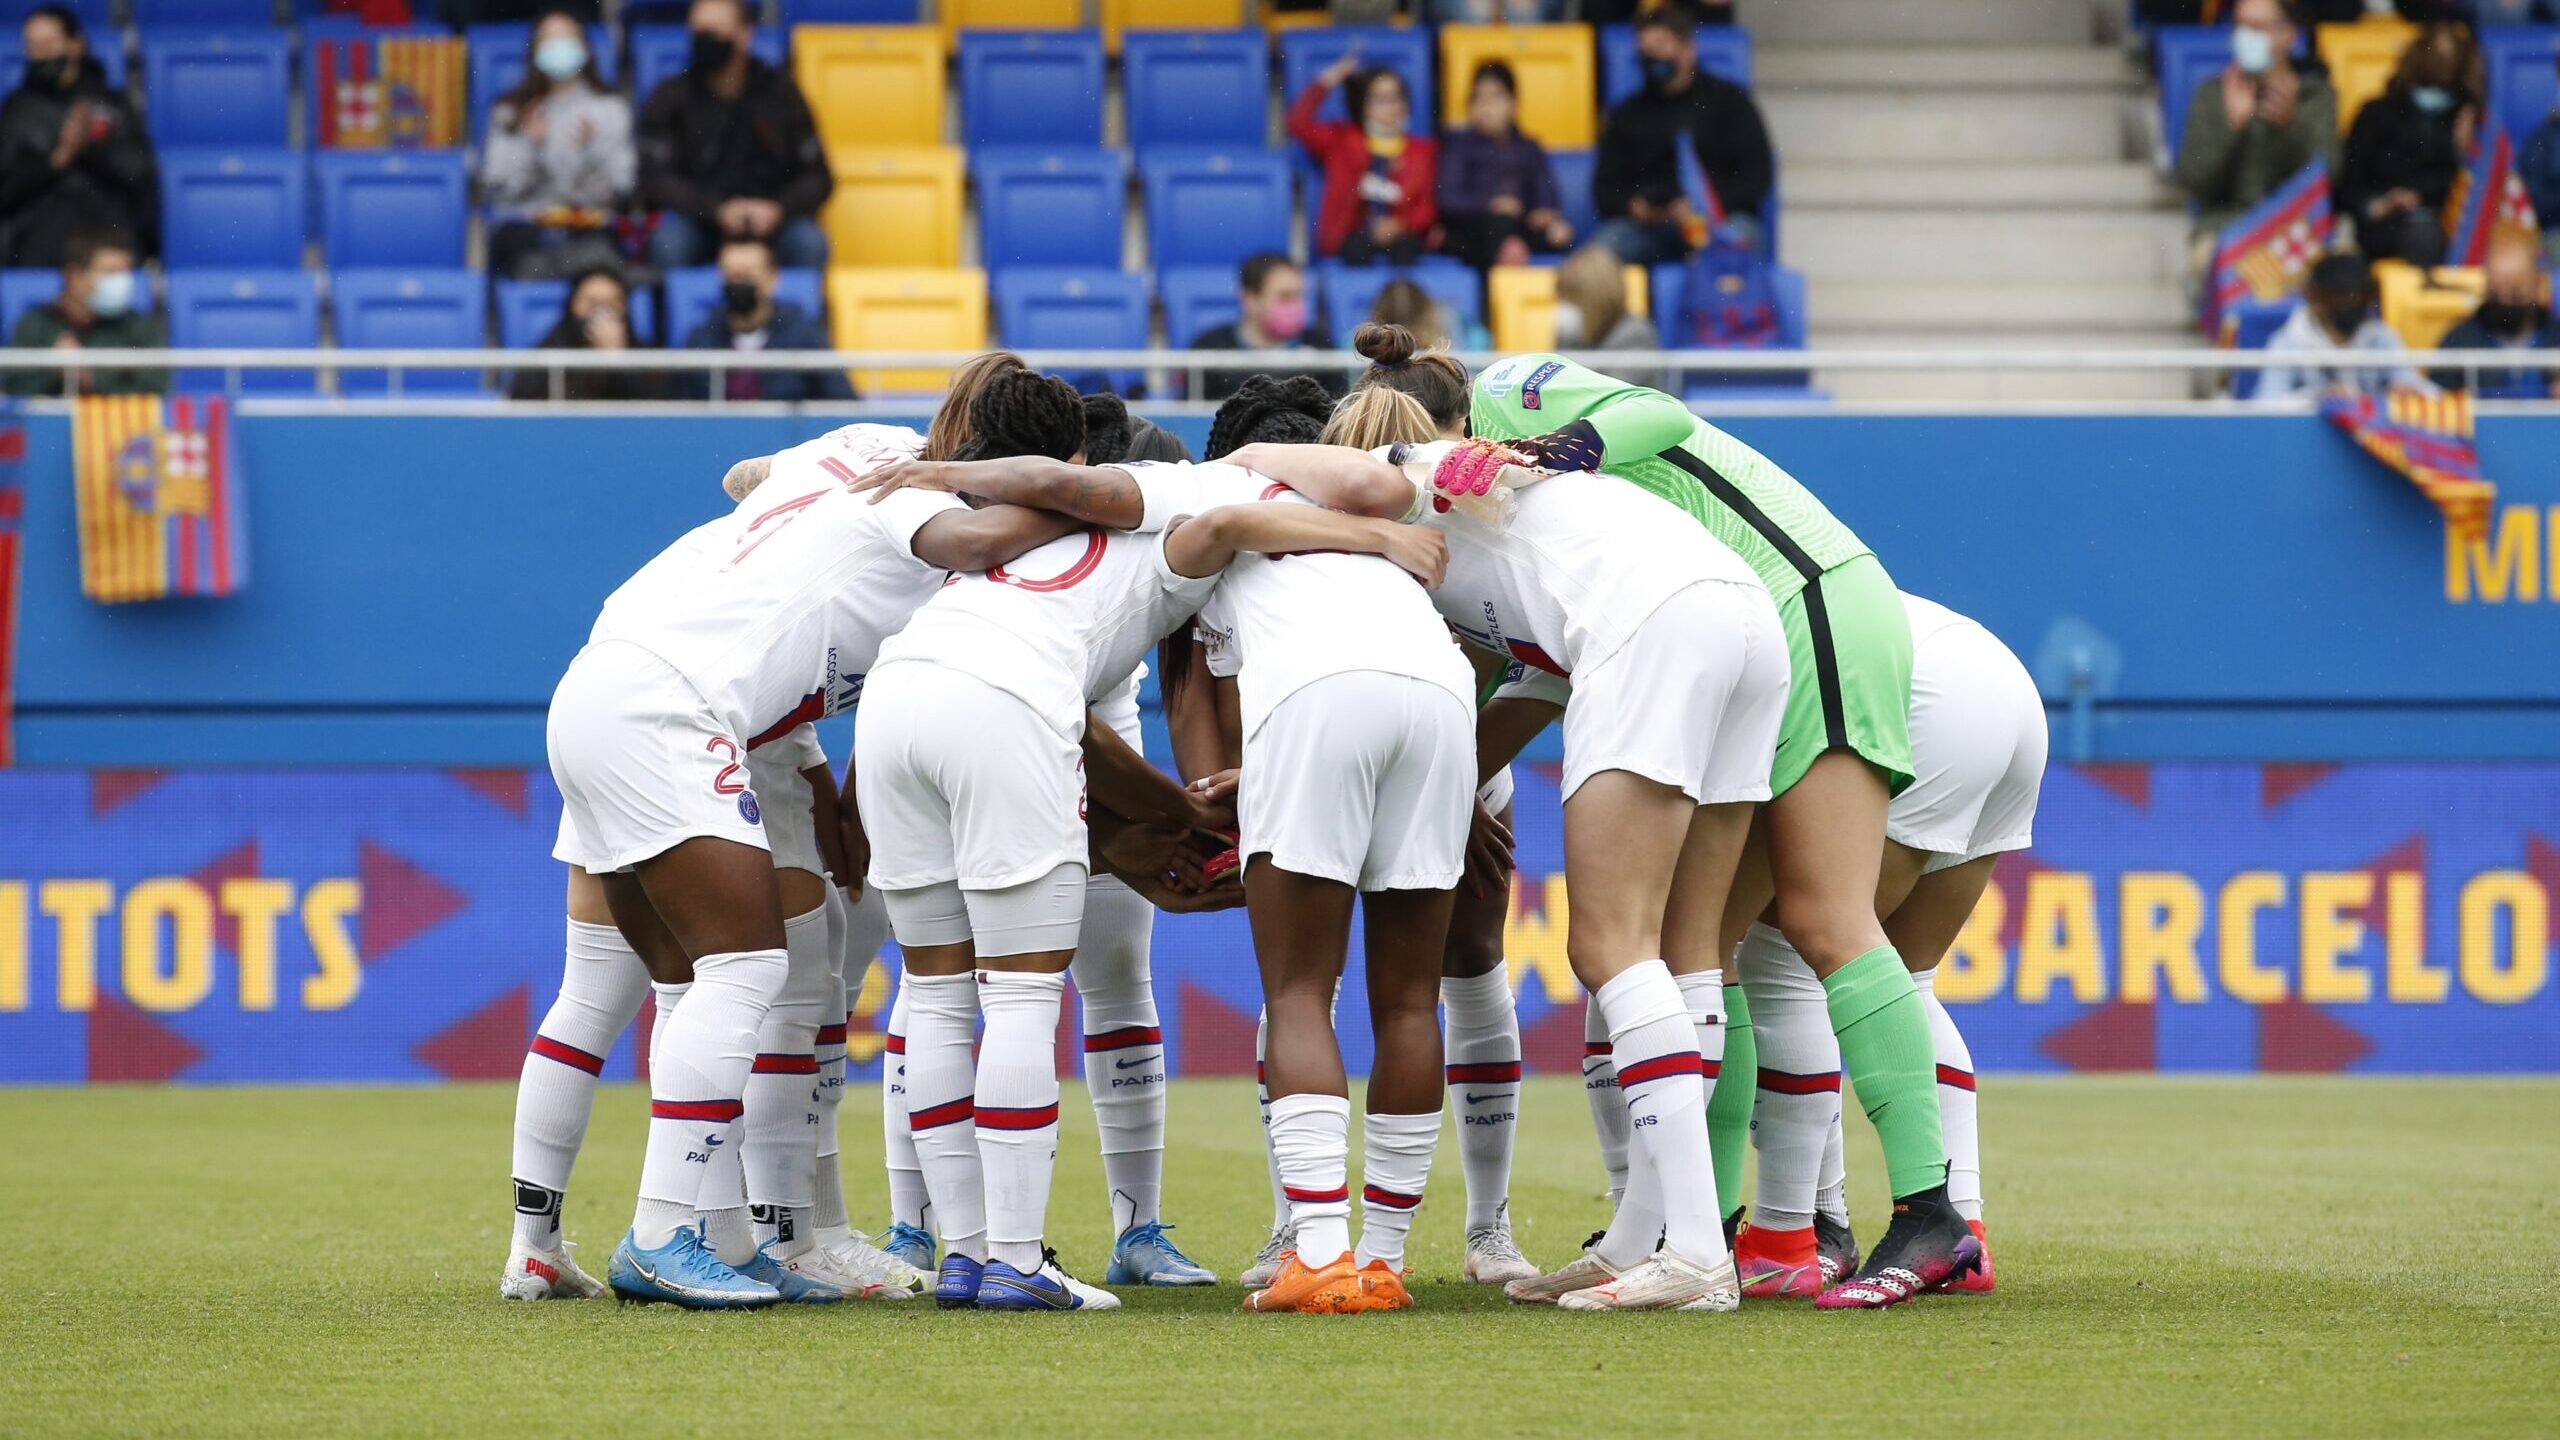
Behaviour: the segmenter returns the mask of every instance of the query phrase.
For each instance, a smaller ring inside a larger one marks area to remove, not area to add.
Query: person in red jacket
[[[1290,133],[1322,166],[1324,184],[1316,222],[1317,254],[1364,266],[1382,257],[1392,264],[1407,264],[1437,242],[1436,180],[1438,149],[1435,138],[1411,134],[1411,98],[1401,77],[1390,69],[1357,70],[1357,56],[1346,56],[1320,75],[1292,104],[1288,119]],[[1353,121],[1318,118],[1325,99],[1336,86],[1345,86],[1345,106]]]

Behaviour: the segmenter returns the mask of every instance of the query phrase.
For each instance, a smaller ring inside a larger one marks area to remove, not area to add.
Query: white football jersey
[[[1238,677],[1242,731],[1251,736],[1278,704],[1315,679],[1346,672],[1375,671],[1401,675],[1442,686],[1472,709],[1473,674],[1420,583],[1391,561],[1366,553],[1309,552],[1286,555],[1237,554],[1201,609],[1198,626],[1211,674]],[[1160,528],[1176,516],[1201,513],[1220,505],[1276,501],[1312,504],[1293,489],[1245,467],[1214,463],[1125,466],[1146,481],[1147,528]]]
[[[1677,507],[1627,482],[1589,474],[1565,474],[1522,488],[1510,528],[1499,531],[1456,511],[1430,517],[1449,537],[1447,580],[1431,597],[1448,623],[1475,643],[1559,676],[1606,659],[1671,594],[1705,580],[1766,587],[1745,561]]]
[[[656,655],[683,676],[751,748],[854,705],[883,640],[900,629],[948,578],[912,553],[913,536],[926,522],[963,504],[952,495],[920,490],[894,491],[878,504],[845,491],[843,481],[915,452],[922,438],[893,427],[856,424],[778,454],[767,481],[731,512],[682,536],[608,597],[589,639],[632,642]]]

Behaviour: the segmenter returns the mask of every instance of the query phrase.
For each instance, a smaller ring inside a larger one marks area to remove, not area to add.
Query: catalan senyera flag
[[[2461,391],[2434,392],[2395,386],[2383,394],[2332,393],[2322,401],[2322,413],[2367,452],[2412,482],[2442,513],[2457,535],[2484,537],[2496,490],[2481,470],[2475,440],[2471,396]]]
[[[226,596],[244,589],[249,578],[245,505],[235,451],[229,402],[219,396],[81,396],[73,413],[74,466],[83,591],[94,601],[116,603],[186,596]]]
[[[2472,155],[2449,193],[2443,219],[2450,239],[2444,261],[2446,265],[2473,267],[2483,263],[2491,237],[2501,228],[2518,228],[2538,235],[2537,216],[2521,177],[2515,172],[2512,139],[2501,129],[2490,125],[2489,135],[2475,143]]]
[[[14,703],[14,666],[21,525],[23,510],[22,472],[26,443],[26,431],[16,399],[0,399],[0,767],[14,763],[11,717]]]
[[[2250,211],[2223,228],[2217,237],[2210,282],[2206,287],[2200,321],[2206,335],[2220,334],[2226,312],[2245,299],[2272,302],[2295,292],[2309,268],[2327,250],[2332,224],[2330,184],[2325,161],[2314,160]]]
[[[319,145],[340,148],[448,148],[462,145],[466,131],[465,101],[468,51],[465,41],[456,36],[323,37],[312,45],[314,129]]]

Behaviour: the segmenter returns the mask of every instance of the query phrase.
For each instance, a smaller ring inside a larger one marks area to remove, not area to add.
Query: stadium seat
[[[1159,144],[1182,144],[1259,147],[1269,143],[1268,44],[1261,30],[1141,32],[1128,37],[1123,48],[1123,92],[1128,142],[1140,151]]]
[[[1643,88],[1640,60],[1633,24],[1612,24],[1598,28],[1600,76],[1602,109],[1613,108]],[[1745,88],[1751,88],[1753,51],[1749,32],[1736,26],[1702,28],[1697,32],[1698,60],[1700,70]],[[1463,83],[1464,77],[1452,76],[1452,83]]]
[[[281,149],[213,150],[174,148],[161,151],[158,157],[162,198],[163,260],[171,269],[204,266],[248,268],[302,265],[307,207],[306,166],[299,152]]]
[[[63,279],[61,270],[52,268],[0,268],[0,343],[6,343],[14,335],[19,318],[29,310],[54,298],[60,291]]]
[[[975,269],[839,269],[830,270],[827,280],[831,330],[839,350],[976,350],[987,343],[988,295],[985,272]],[[934,393],[948,385],[949,370],[929,368],[872,369],[856,371],[853,382],[865,395]]]
[[[321,237],[325,263],[331,269],[380,267],[455,268],[464,264],[469,188],[465,157],[460,150],[326,150],[315,153],[313,161],[321,209]]]
[[[147,126],[159,146],[281,146],[287,144],[291,68],[288,36],[274,30],[208,30],[189,28],[145,33],[142,43]]]
[[[1778,326],[1775,348],[1802,349],[1806,343],[1806,279],[1802,272],[1782,266],[1772,266],[1771,276]],[[1649,298],[1665,348],[1695,348],[1664,328],[1676,329],[1685,299],[1686,266],[1676,263],[1653,266],[1649,278]]]
[[[719,307],[724,282],[717,265],[670,270],[665,277],[665,304],[670,323],[667,344],[680,347]],[[777,274],[776,301],[791,304],[815,318],[825,314],[821,273],[813,269],[783,269]]]
[[[1084,24],[1084,0],[939,0],[937,15],[946,34],[969,29],[1016,30],[1037,29],[1049,30],[1081,28]]]
[[[1577,243],[1589,236],[1598,224],[1593,184],[1596,168],[1596,152],[1589,150],[1549,151],[1550,166],[1555,178],[1562,214],[1572,226]]]
[[[1103,149],[1048,151],[1019,146],[981,150],[971,161],[978,193],[983,263],[994,272],[1016,265],[1118,267],[1122,261],[1129,171],[1125,151]]]
[[[1496,266],[1487,272],[1489,321],[1495,347],[1507,351],[1539,351],[1555,348],[1556,269],[1542,266]],[[1644,266],[1625,266],[1628,307],[1637,314],[1650,314],[1650,283]]]
[[[1113,269],[1019,267],[994,275],[993,288],[998,327],[997,342],[1013,349],[1145,348],[1148,340],[1150,304],[1145,277]],[[1139,370],[1062,372],[1062,376],[1086,393],[1107,389],[1126,395],[1136,390],[1144,377]]]
[[[688,27],[681,24],[650,24],[630,27],[632,91],[635,113],[663,82],[682,73],[688,61],[691,41]],[[778,69],[787,65],[787,32],[779,27],[761,26],[754,32],[750,47],[753,55]]]
[[[1293,99],[1344,54],[1358,54],[1365,64],[1393,69],[1405,82],[1417,117],[1431,116],[1438,85],[1428,29],[1381,26],[1324,26],[1284,32],[1280,38],[1283,104]],[[1329,120],[1346,118],[1339,93],[1327,99],[1321,115]]]
[[[128,68],[120,31],[102,20],[87,32],[94,48],[91,53],[101,64],[107,83],[111,89],[122,91],[127,86]],[[24,61],[21,21],[0,27],[0,97],[12,93],[23,83]]]
[[[477,349],[485,346],[487,282],[479,272],[459,269],[430,270],[347,270],[331,274],[331,298],[337,348],[341,351],[375,349]],[[470,370],[413,370],[400,373],[397,390],[401,394],[481,394],[486,389],[482,372]],[[343,369],[337,373],[340,395],[371,396],[393,393],[391,371]]]
[[[1336,262],[1319,262],[1314,275],[1321,329],[1344,344],[1373,308],[1380,292],[1395,278],[1411,279],[1465,326],[1479,326],[1484,323],[1482,283],[1476,272],[1466,267],[1427,265],[1394,270],[1383,266],[1353,267]]]
[[[1116,52],[1122,47],[1124,32],[1149,29],[1232,30],[1247,26],[1251,16],[1248,0],[1099,0],[1100,20],[1107,46]]]
[[[945,97],[945,42],[938,32],[927,26],[851,26],[817,25],[800,27],[792,36],[795,75],[815,115],[820,139],[829,146],[937,145],[942,141]]]
[[[2383,319],[2411,349],[2433,349],[2443,336],[2478,307],[2485,292],[2484,272],[2477,268],[2441,267],[2429,270],[2398,261],[2381,261],[2372,267],[2380,298]]]
[[[498,98],[521,81],[526,71],[526,53],[532,26],[530,22],[494,22],[469,25],[464,32],[469,51],[468,109],[470,132],[475,143],[485,135],[490,110]],[[586,26],[589,49],[603,78],[610,84],[617,79],[617,48],[610,30],[600,23]]]
[[[1443,78],[1441,120],[1450,127],[1465,124],[1467,81],[1482,60],[1500,58],[1510,62],[1520,83],[1520,130],[1551,149],[1585,149],[1596,143],[1598,113],[1591,99],[1596,93],[1594,42],[1591,27],[1575,24],[1544,25],[1445,25],[1440,31]]]
[[[922,18],[920,0],[782,0],[781,17],[786,27],[808,24],[864,24],[868,25],[913,24]],[[634,71],[639,68],[635,57]]]
[[[1188,348],[1202,333],[1234,322],[1240,317],[1239,278],[1235,267],[1191,266],[1160,269],[1157,274],[1158,292],[1163,310],[1166,345],[1170,348]]]
[[[819,218],[828,231],[831,262],[837,266],[951,266],[960,262],[964,203],[962,151],[948,145],[834,148],[828,154],[836,185]]]
[[[172,26],[264,27],[274,24],[274,8],[269,0],[132,0],[131,9],[135,25],[146,30]],[[13,13],[23,13],[24,7],[12,7]]]
[[[171,346],[178,348],[312,348],[320,344],[318,286],[313,271],[294,269],[174,270],[167,276],[167,310]],[[241,394],[308,396],[317,391],[315,371],[246,370],[238,373]],[[173,379],[178,389],[221,390],[228,378],[221,369],[180,370]]]
[[[1158,267],[1193,264],[1231,265],[1256,252],[1289,250],[1293,207],[1289,162],[1268,151],[1235,152],[1160,146],[1142,160],[1151,260]]]
[[[2247,296],[2224,309],[2225,348],[2256,350],[2264,349],[2275,332],[2283,326],[2300,303],[2299,297],[2287,296],[2279,300],[2267,303]],[[2228,375],[2232,398],[2244,400],[2254,398],[2264,372],[2256,370],[2235,370]]]
[[[2489,27],[2480,31],[2487,79],[2490,113],[2519,147],[2560,104],[2560,25],[2521,27]],[[2546,228],[2560,217],[2544,217]]]
[[[2231,60],[2231,29],[2222,25],[2161,25],[2153,31],[2165,143],[2173,164],[2182,142],[2183,131],[2194,94],[2223,69]]]
[[[2419,33],[2415,23],[2389,16],[2368,16],[2351,24],[2321,24],[2317,29],[2317,50],[2328,69],[2338,98],[2338,123],[2342,134],[2351,128],[2354,116],[2366,102],[2382,94],[2405,46]]]
[[[1090,32],[970,32],[959,36],[959,64],[963,142],[973,150],[989,145],[1094,146],[1101,144],[1105,65],[1100,38]]]

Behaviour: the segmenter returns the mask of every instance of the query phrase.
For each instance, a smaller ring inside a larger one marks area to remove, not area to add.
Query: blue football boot
[[[934,1293],[937,1306],[944,1309],[975,1308],[979,1302],[983,1268],[981,1262],[955,1252],[945,1258],[940,1268]]]
[[[1218,1275],[1188,1258],[1165,1234],[1174,1227],[1155,1220],[1131,1226],[1118,1237],[1106,1275],[1106,1283],[1116,1285],[1138,1284],[1171,1287],[1209,1286],[1218,1283]]]
[[[641,1249],[628,1231],[613,1254],[607,1279],[618,1300],[627,1303],[667,1302],[694,1309],[752,1309],[773,1305],[783,1297],[774,1286],[745,1276],[717,1259],[698,1228],[686,1227],[661,1248]]]
[[[1100,1310],[1119,1309],[1120,1299],[1108,1292],[1081,1283],[1064,1272],[1053,1251],[1044,1249],[1041,1264],[1027,1273],[1005,1262],[992,1259],[985,1264],[976,1306],[984,1310],[1037,1311]]]
[[[884,1252],[919,1271],[931,1273],[936,1269],[936,1240],[930,1231],[901,1222],[894,1223],[871,1242]]]

